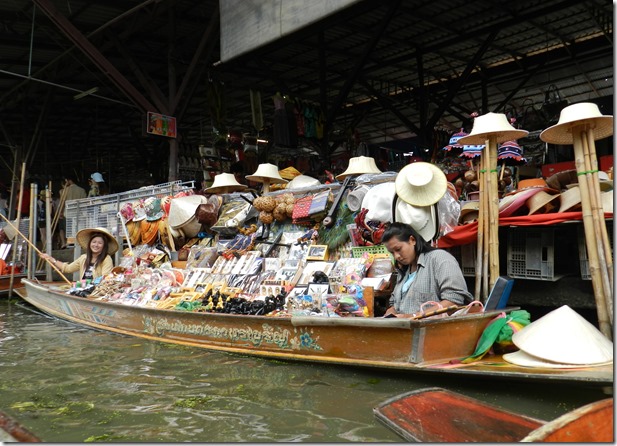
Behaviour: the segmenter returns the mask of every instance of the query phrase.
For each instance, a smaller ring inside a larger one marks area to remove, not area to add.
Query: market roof
[[[437,128],[455,132],[470,121],[470,113],[488,111],[523,114],[528,107],[540,108],[548,94],[571,102],[598,101],[604,114],[612,114],[613,76],[613,5],[601,0],[521,0],[514,2],[447,0],[441,2],[412,0],[360,1],[340,12],[275,41],[226,62],[221,62],[219,0],[106,0],[98,3],[87,0],[17,0],[0,3],[0,135],[0,180],[6,182],[14,148],[23,147],[30,173],[53,176],[59,169],[86,178],[93,171],[115,171],[117,176],[131,173],[148,181],[167,180],[168,139],[145,134],[145,109],[178,117],[180,153],[196,153],[198,144],[210,145],[213,136],[215,83],[220,81],[226,107],[220,118],[230,129],[254,135],[249,90],[260,91],[266,127],[272,124],[274,109],[271,97],[277,92],[317,104],[324,103],[332,151],[356,132],[360,140],[371,145],[418,135],[430,147],[431,132]],[[325,150],[312,141],[302,141],[310,149]],[[170,91],[182,94],[170,105]],[[243,26],[240,22],[222,26]]]

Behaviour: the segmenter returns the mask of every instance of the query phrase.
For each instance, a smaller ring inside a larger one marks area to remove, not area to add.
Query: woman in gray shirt
[[[426,302],[433,301],[439,302],[444,307],[467,304],[473,300],[469,291],[457,260],[449,252],[433,247],[420,236],[410,225],[398,222],[389,225],[383,234],[382,241],[388,250],[393,255],[398,267],[398,279],[390,299],[390,305],[385,315],[393,315],[399,317],[411,317],[421,311],[421,305]]]

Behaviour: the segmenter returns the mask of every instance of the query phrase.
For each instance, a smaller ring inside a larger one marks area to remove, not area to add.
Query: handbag
[[[294,204],[292,215],[292,220],[293,224],[298,224],[305,223],[310,220],[309,215],[311,204],[313,199],[313,195],[308,195],[304,197],[297,200]]]

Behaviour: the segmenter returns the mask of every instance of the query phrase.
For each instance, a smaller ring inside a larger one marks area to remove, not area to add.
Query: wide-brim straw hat
[[[609,115],[602,115],[596,103],[578,103],[563,108],[560,113],[560,117],[558,123],[542,131],[540,135],[541,140],[548,143],[562,145],[568,145],[573,144],[573,137],[572,130],[574,127],[583,126],[594,129],[594,139],[599,140],[613,135],[613,116]]]
[[[136,246],[140,244],[141,240],[141,234],[140,223],[133,221],[127,222],[126,227],[127,227],[127,231],[129,235],[130,242],[132,246]]]
[[[283,179],[292,180],[298,176],[302,174],[302,173],[292,166],[290,166],[286,168],[279,171],[279,174]]]
[[[269,182],[270,184],[283,183],[287,183],[288,181],[282,178],[279,173],[278,168],[274,164],[268,163],[263,163],[258,166],[256,171],[251,175],[247,175],[245,178],[248,180],[256,182],[261,183]]]
[[[154,221],[142,220],[140,222],[141,240],[143,244],[152,245],[156,242],[158,234],[159,225],[158,221]]]
[[[541,190],[526,200],[526,205],[529,210],[528,215],[537,214],[543,214],[553,212],[556,208],[555,201],[559,196],[559,194],[555,195],[550,194],[544,191],[545,190]]]
[[[395,186],[394,182],[386,182],[375,185],[367,191],[362,201],[361,208],[367,209],[367,212],[365,216],[365,221],[393,222],[392,213],[393,201],[396,194]]]
[[[212,186],[204,189],[204,193],[210,194],[229,193],[240,191],[248,188],[248,186],[239,183],[236,179],[234,175],[230,173],[222,173],[215,176]]]
[[[515,352],[504,354],[503,359],[510,363],[524,367],[560,369],[580,368],[582,366],[578,364],[568,364],[544,360],[544,359],[532,356],[521,350]],[[613,361],[609,361],[605,363],[594,364],[596,366],[609,365]]]
[[[362,156],[357,157],[349,158],[349,163],[347,169],[336,177],[337,180],[341,180],[347,178],[345,177],[353,175],[370,174],[375,174],[382,173],[376,165],[374,158],[370,157]]]
[[[515,140],[522,138],[528,135],[529,131],[514,128],[509,122],[505,114],[490,112],[475,118],[472,130],[468,135],[458,140],[458,144],[468,145],[469,144],[484,144],[488,138],[492,139],[497,143],[501,143],[506,141]]]
[[[613,209],[614,195],[613,191],[609,191],[605,192],[601,192],[601,199],[603,210],[606,213],[613,213]]]
[[[554,363],[573,364],[584,366],[590,366],[608,363],[613,360],[613,343],[608,339],[593,325],[567,305],[564,305],[528,325],[512,335],[512,341],[519,349],[536,358]]]
[[[447,189],[447,179],[444,173],[436,166],[430,163],[424,162],[416,162],[407,165],[399,172],[395,179],[396,193],[401,199],[410,204],[416,206],[428,206],[433,204],[440,200],[443,196]]]
[[[356,186],[352,191],[348,193],[346,202],[348,207],[350,211],[355,212],[361,209],[364,198],[372,186],[365,184]]]
[[[292,190],[299,189],[307,187],[312,187],[317,186],[321,184],[319,180],[310,176],[304,175],[299,175],[292,179],[287,185],[286,189]]]
[[[435,209],[435,205],[423,206],[414,206],[399,199],[396,204],[395,213],[395,221],[409,224],[425,241],[429,242],[435,237],[437,229],[436,222]]]
[[[477,219],[479,214],[479,200],[474,200],[472,201],[468,201],[461,206],[459,221],[464,224],[472,221]]]
[[[580,189],[577,184],[575,187],[568,188],[568,189],[560,194],[560,206],[558,212],[571,212],[578,211],[581,204],[581,198]]]
[[[191,221],[196,221],[195,216],[195,211],[199,205],[207,203],[207,199],[204,195],[195,194],[193,195],[188,195],[171,199],[169,218],[169,225],[174,228],[178,229]]]
[[[528,179],[519,180],[517,189],[505,195],[513,195],[529,189],[539,189],[549,193],[555,194],[559,193],[559,190],[549,187],[546,181],[542,178],[532,178]]]
[[[89,228],[80,230],[76,235],[76,240],[83,250],[87,250],[89,244],[92,237],[96,235],[100,235],[106,238],[108,245],[108,254],[113,255],[117,251],[119,246],[115,238],[107,229],[99,227],[94,228]]]
[[[505,196],[500,200],[499,207],[499,218],[512,216],[515,212],[525,205],[526,205],[528,199],[542,190],[541,188],[529,188],[514,194],[509,194]]]

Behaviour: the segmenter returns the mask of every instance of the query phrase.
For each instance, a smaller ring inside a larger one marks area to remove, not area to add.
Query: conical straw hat
[[[525,130],[516,129],[509,123],[505,114],[488,112],[487,114],[479,116],[475,118],[472,130],[469,135],[458,140],[458,144],[466,145],[483,144],[489,137],[493,137],[496,143],[501,143],[506,141],[515,140],[527,136],[529,132]]]
[[[171,199],[169,218],[168,216],[169,225],[174,228],[178,229],[188,222],[196,220],[195,217],[195,211],[200,204],[204,204],[208,202],[206,196],[194,194],[196,195],[187,195]]]
[[[416,206],[428,206],[433,204],[440,200],[443,196],[447,189],[447,179],[444,173],[436,166],[430,163],[424,162],[416,162],[406,165],[398,174],[395,180],[396,192],[401,199],[410,204]]]
[[[273,164],[267,163],[263,163],[258,166],[256,171],[251,175],[247,175],[245,178],[248,180],[260,183],[268,182],[272,184],[277,183],[287,183],[288,181],[282,178],[279,173],[278,168]]]
[[[568,364],[544,360],[530,355],[523,351],[520,350],[512,353],[508,353],[503,355],[504,360],[513,364],[525,367],[545,368],[560,369],[579,368],[582,366],[578,364]],[[612,363],[612,360],[605,363],[596,364],[596,366],[607,365]]]
[[[76,235],[76,239],[78,243],[84,251],[86,251],[90,242],[91,238],[94,236],[100,236],[104,237],[107,241],[108,245],[108,254],[113,255],[117,251],[119,246],[114,236],[106,229],[101,227],[95,228],[88,228],[78,231]]]
[[[513,335],[512,341],[519,349],[536,358],[556,363],[590,365],[604,364],[613,360],[613,343],[608,339],[593,325],[568,306],[563,306],[554,310],[532,323]]]
[[[376,165],[374,158],[370,157],[362,156],[350,158],[348,166],[346,170],[340,174],[336,176],[336,180],[341,180],[351,175],[369,174],[371,173],[376,174],[381,172]]]
[[[561,110],[558,123],[544,130],[540,135],[541,140],[548,143],[563,145],[573,144],[572,128],[583,125],[594,130],[594,137],[596,141],[613,135],[613,116],[609,115],[602,115],[598,107],[595,103],[578,103],[566,107]]]
[[[578,210],[577,206],[581,204],[581,198],[580,189],[577,184],[573,187],[567,189],[561,193],[560,198],[561,203],[558,212],[563,212],[574,211]]]
[[[553,212],[556,207],[557,206],[553,203],[560,194],[552,195],[548,193],[543,190],[541,190],[527,199],[526,204],[529,211],[528,215],[537,214],[543,214]]]
[[[234,175],[230,173],[222,173],[215,176],[212,186],[204,189],[204,193],[211,194],[226,193],[230,193],[243,190],[249,186],[238,183]]]

